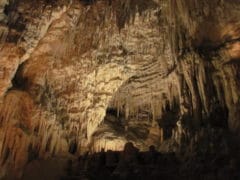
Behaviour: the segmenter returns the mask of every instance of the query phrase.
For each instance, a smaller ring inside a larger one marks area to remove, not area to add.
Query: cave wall
[[[21,176],[21,170],[33,157],[46,158],[56,155],[66,154],[75,147],[74,153],[82,153],[90,149],[94,150],[103,148],[117,150],[122,147],[126,140],[123,134],[116,136],[110,135],[117,141],[109,142],[106,138],[95,140],[94,135],[104,121],[107,108],[112,108],[121,113],[126,121],[141,120],[142,111],[147,111],[149,124],[149,133],[154,135],[162,141],[162,129],[165,121],[174,126],[177,121],[181,121],[185,127],[194,131],[202,126],[220,126],[238,134],[240,126],[239,117],[239,93],[240,23],[239,14],[240,4],[238,0],[214,0],[210,2],[206,0],[201,1],[185,0],[165,0],[137,1],[133,0],[87,1],[68,0],[48,1],[10,0],[1,2],[0,9],[1,30],[0,91],[0,155],[1,177],[11,170],[17,176]],[[148,138],[145,144],[150,144],[153,140]],[[176,116],[168,116],[174,112]]]

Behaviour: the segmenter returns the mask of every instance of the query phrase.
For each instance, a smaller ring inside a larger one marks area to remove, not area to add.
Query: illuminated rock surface
[[[131,141],[141,151],[147,150],[149,146],[153,145],[162,152],[174,152],[178,153],[187,152],[184,156],[191,157],[206,145],[206,152],[215,150],[214,144],[223,141],[225,148],[229,148],[239,144],[240,118],[240,0],[204,0],[200,1],[188,0],[43,0],[36,1],[28,0],[1,0],[0,5],[0,141],[0,176],[22,177],[25,166],[31,168],[31,163],[59,157],[64,158],[72,154],[77,156],[86,152],[98,152],[102,149],[117,151],[122,150],[126,142]],[[215,131],[220,135],[214,138]]]

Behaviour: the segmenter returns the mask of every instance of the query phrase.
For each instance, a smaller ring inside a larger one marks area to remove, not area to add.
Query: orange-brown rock
[[[240,2],[236,0],[204,0],[200,1],[186,0],[46,0],[39,1],[20,0],[9,1],[4,0],[0,2],[0,164],[0,178],[11,172],[15,176],[20,177],[23,168],[30,161],[37,158],[47,159],[53,156],[66,156],[70,153],[81,154],[87,151],[114,150],[122,149],[125,143],[130,141],[141,150],[148,148],[152,143],[159,148],[164,141],[171,139],[178,144],[190,137],[189,133],[193,133],[203,127],[225,128],[235,135],[239,135],[240,125],[240,90],[239,75],[240,43]],[[181,122],[180,130],[177,122]]]

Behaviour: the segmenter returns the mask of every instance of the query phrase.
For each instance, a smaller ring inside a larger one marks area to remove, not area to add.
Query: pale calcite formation
[[[0,177],[6,176],[7,172],[12,172],[15,176],[20,177],[23,168],[31,159],[65,155],[71,153],[79,154],[87,151],[116,150],[121,150],[127,141],[131,141],[142,150],[153,144],[159,147],[166,138],[174,138],[179,144],[183,136],[189,136],[189,129],[193,131],[204,125],[211,124],[215,125],[228,126],[231,132],[239,134],[240,126],[239,118],[240,114],[239,68],[240,50],[240,4],[238,0],[204,0],[200,1],[186,0],[118,0],[80,1],[76,0],[38,1],[23,0],[7,1],[2,0],[0,4],[0,107]]]

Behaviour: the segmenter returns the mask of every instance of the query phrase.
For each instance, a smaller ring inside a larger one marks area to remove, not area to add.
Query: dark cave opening
[[[22,76],[24,68],[26,64],[27,63],[23,63],[19,65],[15,74],[15,75],[12,80],[12,88],[10,89],[14,90],[17,89],[22,90],[26,90],[29,85],[29,79],[26,77],[24,77]]]
[[[77,148],[78,148],[76,140],[74,140],[70,142],[70,144],[68,152],[72,154],[75,154],[77,152]]]

